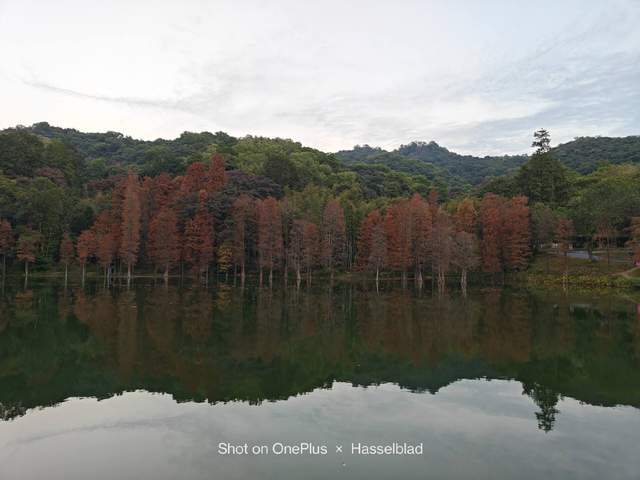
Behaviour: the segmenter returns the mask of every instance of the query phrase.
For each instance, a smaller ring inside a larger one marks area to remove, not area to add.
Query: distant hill
[[[640,136],[629,136],[625,137],[579,137],[572,141],[558,146],[552,149],[554,156],[566,166],[581,173],[588,173],[598,168],[601,163],[608,162],[613,164],[628,163],[640,163]]]
[[[454,191],[462,190],[466,187],[478,185],[490,177],[496,177],[514,172],[528,159],[528,155],[485,156],[461,155],[451,151],[434,142],[415,141],[391,151],[364,145],[337,152],[334,156],[350,169],[362,170],[366,167],[383,166],[393,171],[415,176],[423,176]],[[47,139],[58,140],[73,145],[83,157],[90,159],[101,159],[112,165],[140,164],[152,161],[157,157],[164,158],[167,163],[176,158],[184,161],[202,154],[210,145],[217,144],[217,151],[230,151],[239,140],[223,132],[212,133],[206,132],[199,133],[185,132],[175,139],[170,140],[160,139],[148,141],[134,139],[117,132],[88,133],[51,126],[44,121],[21,129]],[[552,149],[553,155],[566,166],[581,173],[589,173],[605,162],[616,163],[640,163],[640,136],[622,137],[580,137]]]
[[[436,172],[454,184],[463,183],[474,185],[481,183],[486,177],[502,175],[516,169],[526,161],[528,157],[524,155],[510,156],[479,157],[454,153],[432,141],[433,142],[413,142],[390,152],[377,148],[373,148],[367,145],[355,147],[351,150],[337,152],[336,156],[345,163],[351,165],[355,163],[382,164],[394,170],[410,173],[419,173]]]
[[[391,151],[371,147],[367,145],[354,147],[353,149],[337,152],[336,156],[345,163],[349,165],[360,163],[384,165],[393,170],[409,173],[431,174],[436,173],[457,183],[461,182],[476,185],[480,183],[488,177],[494,177],[510,173],[527,161],[528,155],[478,157],[470,155],[461,155],[453,152],[433,142],[413,142]],[[553,148],[551,153],[566,166],[581,173],[588,173],[596,169],[601,163],[608,162],[616,164],[623,163],[640,163],[640,136],[616,137],[581,137]]]
[[[222,132],[214,134],[207,132],[200,133],[184,132],[178,138],[170,140],[160,139],[149,141],[135,139],[118,132],[94,133],[82,132],[75,129],[70,129],[51,126],[46,122],[41,122],[28,127],[22,127],[23,130],[51,140],[57,140],[73,145],[86,159],[103,159],[110,163],[130,163],[139,164],[146,161],[151,152],[162,151],[177,158],[186,158],[200,153],[210,145],[215,144],[229,146],[234,144],[236,139]]]

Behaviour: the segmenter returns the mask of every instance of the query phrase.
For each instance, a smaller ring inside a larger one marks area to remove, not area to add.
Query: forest
[[[420,286],[427,277],[441,290],[452,277],[465,289],[469,273],[485,278],[526,270],[535,256],[551,250],[563,258],[576,245],[589,249],[627,247],[630,266],[640,259],[640,137],[580,139],[552,148],[548,130],[535,131],[531,156],[476,157],[457,155],[433,143],[415,142],[390,152],[365,146],[332,155],[290,140],[248,136],[238,139],[224,133],[185,133],[175,140],[139,141],[115,132],[91,134],[39,124],[0,131],[0,247],[3,275],[53,272],[65,275],[97,275],[109,282],[116,278],[131,280],[135,275],[190,276],[206,282],[211,275],[256,275],[261,283],[279,278],[311,281],[314,275],[331,276],[352,272],[414,280]]]

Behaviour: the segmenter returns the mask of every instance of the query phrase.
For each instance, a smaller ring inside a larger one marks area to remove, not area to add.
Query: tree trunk
[[[379,268],[380,267],[376,266],[376,291],[379,292]]]
[[[68,282],[68,263],[65,263],[65,288]]]
[[[461,276],[461,281],[460,279],[461,288],[464,296],[465,295],[466,297],[467,279],[467,271],[466,269],[462,269]]]
[[[438,272],[438,281],[437,279],[438,285],[438,289],[441,294],[444,291],[445,287],[445,278],[444,271],[443,271],[439,269]]]
[[[82,268],[82,286],[84,286],[85,280],[85,269],[86,265],[83,261]]]
[[[28,268],[28,261],[25,261],[25,278],[27,278],[29,273]]]

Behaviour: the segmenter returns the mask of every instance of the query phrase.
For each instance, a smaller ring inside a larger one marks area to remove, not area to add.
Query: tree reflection
[[[622,301],[599,301],[542,293],[493,289],[469,291],[467,297],[389,288],[350,284],[301,288],[234,287],[219,283],[210,289],[137,285],[130,290],[100,289],[64,289],[32,286],[30,290],[7,291],[0,302],[0,410],[4,419],[23,414],[27,408],[53,404],[71,396],[107,396],[134,389],[169,392],[178,400],[216,401],[243,400],[253,403],[286,398],[340,381],[365,386],[391,382],[409,390],[434,392],[462,378],[502,378],[518,380],[539,409],[535,414],[539,428],[547,433],[553,429],[562,395],[599,405],[625,404],[640,407],[639,355],[640,323],[635,305]]]
[[[560,399],[560,395],[550,388],[539,384],[529,385],[523,384],[523,393],[529,396],[540,409],[540,412],[535,412],[535,416],[538,422],[538,428],[547,433],[552,430],[556,419],[556,415],[560,411],[555,407]]]

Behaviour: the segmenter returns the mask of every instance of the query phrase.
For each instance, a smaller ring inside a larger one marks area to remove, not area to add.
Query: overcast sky
[[[586,135],[620,136],[640,133],[640,0],[436,1],[303,1],[129,1],[0,0],[0,128],[42,121],[86,131],[116,130],[140,139],[172,138],[184,131],[224,131],[240,137],[247,134],[286,137],[330,152],[363,143],[391,149],[414,140],[434,140],[456,152],[480,154],[528,152],[532,131],[543,126],[551,131],[553,144]]]

